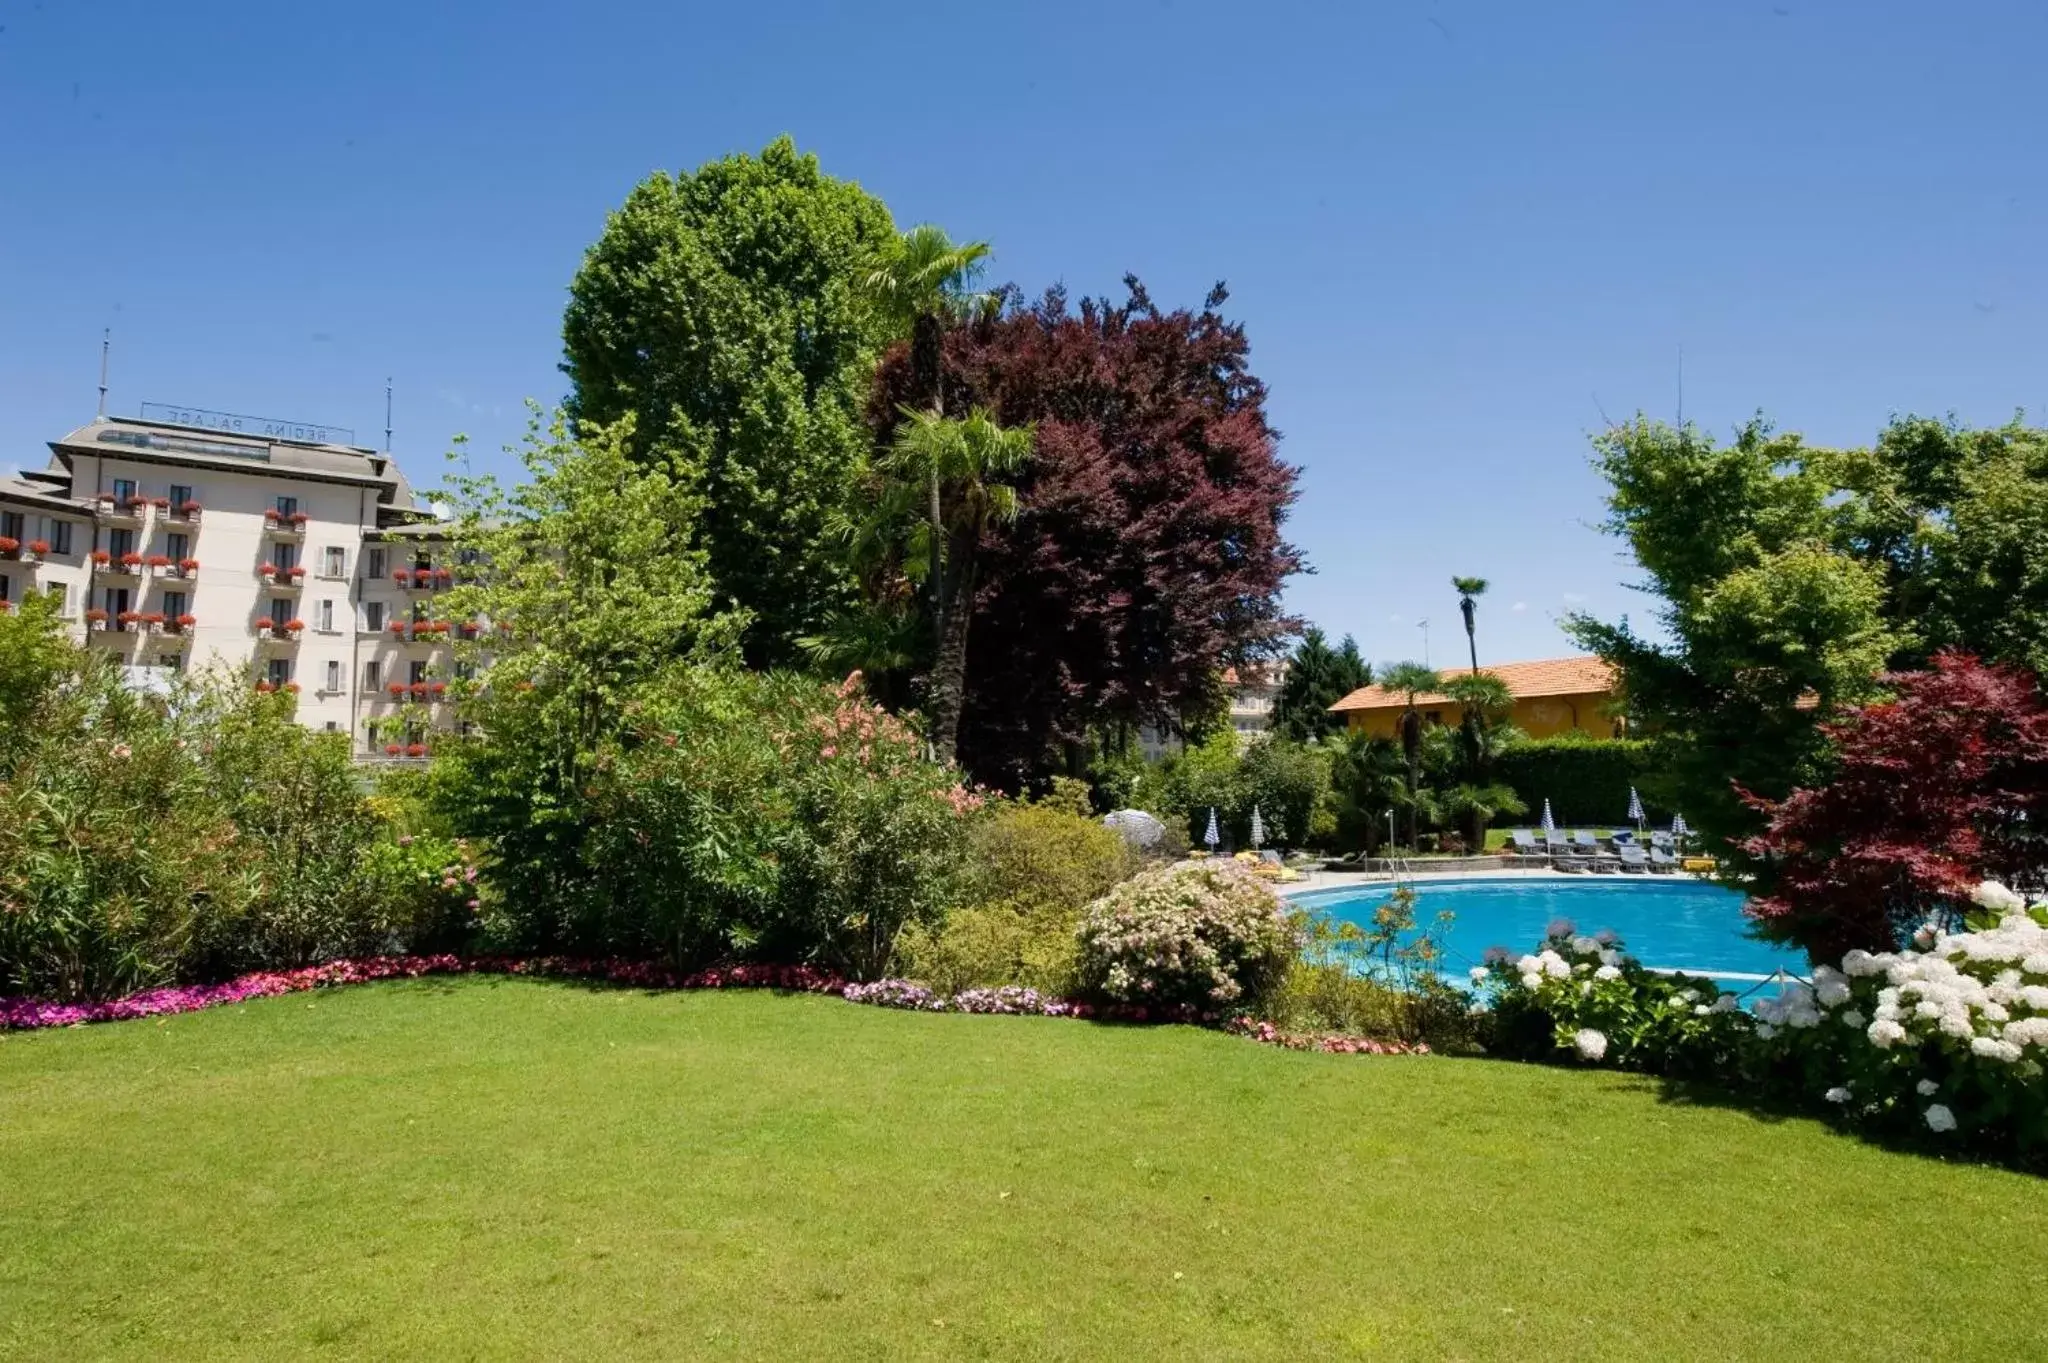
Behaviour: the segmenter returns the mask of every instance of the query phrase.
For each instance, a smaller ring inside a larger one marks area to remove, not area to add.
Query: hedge
[[[1644,773],[1650,769],[1652,744],[1646,740],[1561,737],[1531,740],[1505,749],[1496,760],[1497,778],[1512,786],[1529,807],[1528,822],[1535,823],[1547,798],[1558,827],[1599,824],[1626,825],[1630,786],[1641,789]],[[1648,793],[1643,792],[1646,811],[1653,822],[1668,822],[1669,813],[1651,805]]]

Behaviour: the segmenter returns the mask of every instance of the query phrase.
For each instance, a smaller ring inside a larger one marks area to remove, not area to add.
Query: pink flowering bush
[[[1080,985],[1085,995],[1113,1003],[1239,1011],[1261,1004],[1281,982],[1301,945],[1298,926],[1272,890],[1232,863],[1194,862],[1159,868],[1126,881],[1089,907],[1078,932]]]

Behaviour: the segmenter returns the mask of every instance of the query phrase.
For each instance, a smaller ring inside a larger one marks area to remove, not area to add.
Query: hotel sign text
[[[194,427],[223,433],[261,438],[350,445],[354,443],[353,429],[295,421],[235,414],[159,403],[143,402],[140,413],[144,419]]]

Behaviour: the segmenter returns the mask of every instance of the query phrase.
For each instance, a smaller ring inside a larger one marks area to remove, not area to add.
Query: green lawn
[[[1663,1102],[1653,1086],[1612,1075],[1472,1061],[1300,1056],[1193,1029],[1116,1028],[1038,1019],[931,1017],[760,993],[653,995],[522,980],[472,978],[377,985],[148,1022],[0,1038],[0,1358],[1128,1358],[2044,1358],[2048,1340],[2034,1269],[2048,1253],[2048,1183],[1882,1151],[1808,1123]]]

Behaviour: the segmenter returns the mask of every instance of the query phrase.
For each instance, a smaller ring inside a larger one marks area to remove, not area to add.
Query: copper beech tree
[[[2019,667],[1986,665],[1971,655],[1943,651],[1926,671],[1889,674],[1884,680],[1894,698],[1852,711],[1843,720],[1822,727],[1837,749],[1830,780],[1775,801],[1738,791],[1769,822],[1764,832],[1746,841],[1744,850],[1759,860],[1759,891],[1748,909],[1763,936],[1804,948],[1816,961],[1836,961],[1848,949],[1893,950],[1930,918],[1956,926],[1978,881],[1991,878],[2036,888],[2048,863],[2048,715],[2032,675]]]
[[[1084,299],[1076,306],[1057,288],[1029,306],[1008,290],[1003,305],[950,328],[944,339],[944,404],[949,417],[983,408],[1005,427],[1035,427],[1035,453],[1017,477],[1017,516],[983,530],[958,745],[959,760],[978,779],[1012,787],[1047,772],[1094,728],[1134,732],[1145,725],[1176,727],[1189,715],[1212,713],[1222,668],[1276,652],[1291,628],[1278,600],[1283,582],[1303,564],[1281,531],[1298,472],[1279,458],[1262,384],[1249,370],[1246,332],[1218,312],[1227,295],[1219,284],[1198,311],[1158,309],[1135,278],[1127,276],[1124,302]],[[879,368],[869,418],[884,445],[921,396],[907,347],[897,347]]]

